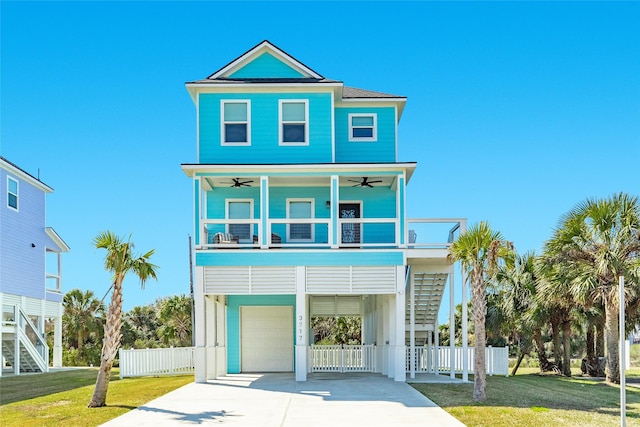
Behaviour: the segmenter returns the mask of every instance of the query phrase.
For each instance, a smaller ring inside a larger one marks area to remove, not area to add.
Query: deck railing
[[[437,360],[438,367],[435,366],[435,347],[415,347],[415,373],[450,373],[450,347],[439,347]],[[487,375],[509,375],[508,356],[508,347],[492,347],[490,346],[485,349],[486,371]],[[459,373],[463,373],[463,348],[459,347],[454,347],[454,372]],[[467,369],[469,373],[473,373],[474,369],[474,359],[475,349],[469,346],[467,359],[468,363]],[[410,346],[406,349],[406,362],[407,372],[411,372]]]
[[[374,372],[376,364],[374,345],[313,345],[309,348],[311,372]]]
[[[281,218],[270,218],[265,222],[258,218],[248,219],[200,219],[201,234],[199,238],[198,249],[255,249],[278,248],[313,249],[348,248],[383,249],[409,248],[414,249],[446,249],[452,241],[456,232],[464,231],[466,220],[461,218],[424,218],[408,219],[402,229],[399,219],[395,218],[337,218],[337,230],[331,218],[313,218],[303,219]],[[213,237],[220,233],[233,237],[222,242]],[[290,230],[295,226],[298,233],[305,235],[292,236]],[[405,230],[401,240],[401,229]],[[301,226],[309,227],[301,231]]]
[[[194,353],[194,347],[171,347],[168,348],[119,350],[119,360],[120,378],[128,377],[176,375],[193,374],[195,372]]]

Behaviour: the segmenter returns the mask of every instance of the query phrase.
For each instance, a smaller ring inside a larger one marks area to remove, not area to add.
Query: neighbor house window
[[[239,219],[253,219],[253,201],[249,199],[250,200],[227,200],[227,218],[236,220]],[[235,223],[233,224],[228,224],[227,232],[238,237],[240,243],[252,243],[253,225],[249,223]]]
[[[377,114],[349,114],[348,118],[349,122],[349,141],[377,141]]]
[[[13,209],[18,210],[18,181],[12,178],[7,177],[7,206]]]
[[[287,199],[287,217],[291,219],[306,219],[314,217],[314,206],[313,199]],[[287,227],[287,240],[293,242],[313,242],[314,240],[313,224],[307,223],[290,223]]]
[[[222,120],[221,131],[222,145],[250,145],[250,101],[246,100],[223,100],[221,103],[221,112]]]
[[[308,145],[309,141],[308,134],[308,104],[307,100],[280,100],[280,127],[279,131],[280,135],[280,144],[304,145]]]

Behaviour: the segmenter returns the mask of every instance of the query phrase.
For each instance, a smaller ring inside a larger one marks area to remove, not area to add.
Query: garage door
[[[289,306],[243,306],[241,310],[241,371],[246,372],[293,372],[293,307]]]

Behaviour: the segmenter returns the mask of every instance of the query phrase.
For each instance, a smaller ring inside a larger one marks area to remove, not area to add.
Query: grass
[[[600,427],[620,425],[619,410],[620,387],[606,384],[603,380],[577,376],[580,370],[574,372],[575,377],[567,378],[556,375],[538,375],[536,368],[522,368],[515,377],[505,377],[499,376],[487,377],[487,401],[480,403],[473,402],[473,384],[412,384],[412,386],[468,426],[490,426],[494,427],[507,426],[586,426]],[[640,387],[626,386],[627,414],[626,421],[628,426],[640,426]],[[640,368],[627,371],[628,384],[635,381],[640,383]]]
[[[68,371],[0,378],[0,424],[15,426],[81,426],[85,427],[96,426],[125,413],[158,397],[193,381],[193,376],[152,377],[119,379],[117,369],[113,369],[108,392],[106,407],[90,409],[86,407],[92,395],[97,375],[97,368],[88,368]]]

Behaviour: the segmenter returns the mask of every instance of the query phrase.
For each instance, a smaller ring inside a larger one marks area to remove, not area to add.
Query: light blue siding
[[[263,296],[249,295],[242,296],[228,295],[227,316],[227,367],[228,373],[241,373],[241,367],[240,350],[241,345],[240,316],[240,306],[290,306],[295,308],[295,295],[267,295]],[[295,330],[293,327],[291,332],[295,342]]]
[[[265,52],[246,65],[241,68],[232,74],[229,78],[300,78],[305,76],[288,65],[284,63],[270,53]]]
[[[362,218],[396,218],[396,195],[394,191],[384,187],[365,188],[357,187],[340,187],[340,199],[351,201],[362,200],[362,210],[361,214]],[[372,224],[362,224],[362,233],[363,243],[390,243],[395,242],[395,223],[372,223]]]
[[[337,107],[335,110],[335,120],[336,162],[396,162],[396,126],[395,109],[391,107],[369,107],[355,108]],[[355,113],[375,113],[377,116],[377,139],[375,142],[367,141],[363,142],[357,141],[349,141],[349,130],[348,115]]]
[[[326,163],[332,161],[331,108],[332,93],[265,93],[199,94],[199,162],[214,164],[261,164]],[[251,146],[221,146],[221,128],[220,103],[221,99],[247,99],[251,101],[251,118],[250,122],[251,138]],[[279,99],[307,99],[309,107],[309,145],[299,146],[279,146]]]
[[[45,192],[17,176],[9,173],[4,169],[0,169],[0,237],[0,292],[40,299],[45,299],[45,258],[46,248],[56,249],[45,231]],[[7,175],[18,181],[18,211],[7,207]]]
[[[308,266],[342,266],[357,265],[361,266],[384,265],[403,265],[403,251],[350,250],[304,251],[273,250],[222,251],[202,252],[196,254],[196,266],[203,266],[295,266],[299,265]]]

